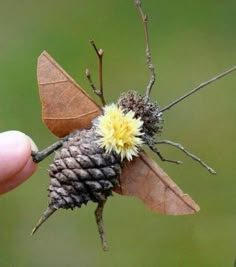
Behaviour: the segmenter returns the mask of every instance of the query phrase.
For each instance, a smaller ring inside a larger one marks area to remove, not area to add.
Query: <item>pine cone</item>
[[[87,204],[88,201],[98,202],[99,203],[105,200],[108,196],[112,195],[112,189],[118,185],[119,183],[118,179],[121,172],[121,159],[114,153],[105,153],[103,148],[100,148],[97,143],[98,137],[94,127],[90,129],[84,130],[74,132],[64,144],[61,150],[56,153],[53,164],[50,165],[49,170],[49,174],[51,178],[49,189],[49,205],[39,222],[34,229],[33,233],[37,230],[40,225],[55,211],[60,208],[68,209],[69,208],[81,207],[82,204]]]
[[[131,110],[135,113],[135,117],[138,118],[142,118],[140,119],[144,122],[143,125],[143,131],[147,137],[151,137],[155,135],[156,134],[161,133],[163,127],[163,123],[162,114],[159,107],[156,103],[151,102],[149,98],[148,97],[139,95],[136,91],[129,91],[127,92],[122,94],[118,101],[118,104],[126,114],[128,112]]]
[[[104,152],[104,150],[97,145],[97,141],[98,137],[93,127],[92,129],[79,131],[75,132],[72,137],[70,137],[68,141],[64,143],[63,148],[55,154],[54,163],[49,166],[49,174],[51,178],[49,189],[49,195],[50,201],[49,205],[53,205],[57,208],[66,208],[64,209],[79,207],[83,204],[87,204],[88,201],[99,202],[103,201],[112,194],[112,189],[118,185],[118,180],[121,170],[121,165],[119,157],[114,153],[108,154]]]

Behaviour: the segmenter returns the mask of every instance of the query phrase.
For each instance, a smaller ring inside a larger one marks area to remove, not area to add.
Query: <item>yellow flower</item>
[[[144,134],[141,132],[143,121],[139,119],[134,118],[134,112],[130,111],[126,114],[123,113],[122,109],[118,107],[114,104],[112,104],[104,107],[104,115],[98,117],[97,126],[96,132],[100,135],[98,142],[101,147],[105,149],[107,153],[110,153],[112,150],[119,154],[122,160],[125,158],[131,160],[133,156],[138,156],[139,148],[143,142],[141,136]]]

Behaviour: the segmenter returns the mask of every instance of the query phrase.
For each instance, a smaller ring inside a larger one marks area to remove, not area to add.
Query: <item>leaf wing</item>
[[[72,132],[73,130],[78,129],[86,128],[90,127],[92,119],[101,114],[101,107],[88,95],[86,93],[57,63],[45,50],[38,58],[37,73],[39,92],[42,105],[42,117],[44,122],[51,132],[57,136],[62,137]]]
[[[120,178],[120,187],[115,190],[117,193],[128,196],[135,196],[141,199],[145,203],[147,207],[155,212],[162,213],[170,215],[180,215],[191,214],[199,211],[200,209],[198,205],[188,195],[183,193],[182,191],[161,168],[149,157],[148,157],[146,153],[142,152],[139,157],[135,158],[132,162],[127,162],[127,164],[124,168]]]

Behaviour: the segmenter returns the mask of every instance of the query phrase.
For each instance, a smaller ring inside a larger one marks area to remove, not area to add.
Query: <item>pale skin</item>
[[[23,133],[18,131],[8,131],[6,132],[0,133],[0,194],[3,194],[17,187],[33,175],[37,168],[37,164],[32,161],[31,152],[37,150],[37,147],[29,137]]]

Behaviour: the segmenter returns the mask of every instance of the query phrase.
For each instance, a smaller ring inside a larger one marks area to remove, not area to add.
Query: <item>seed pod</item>
[[[143,122],[143,132],[148,136],[152,137],[157,134],[160,134],[163,128],[163,121],[162,114],[159,107],[156,103],[150,101],[150,100],[147,96],[143,96],[139,95],[136,91],[129,91],[127,92],[122,94],[118,101],[118,105],[123,109],[125,113],[129,112],[131,110],[135,113],[135,117],[137,118],[141,118]]]

